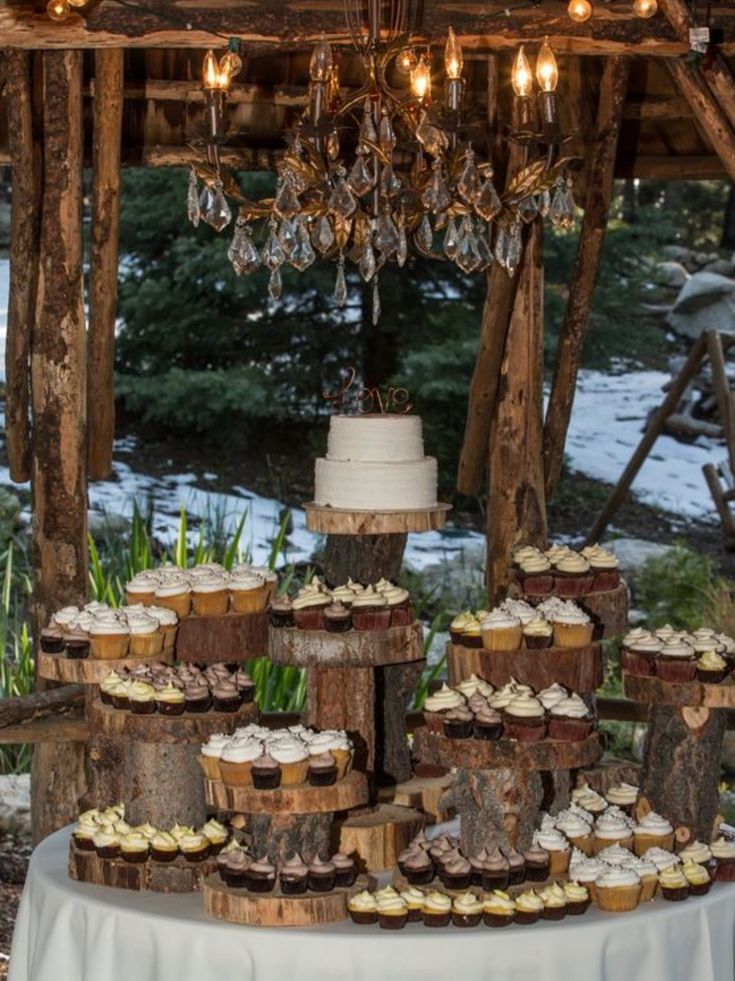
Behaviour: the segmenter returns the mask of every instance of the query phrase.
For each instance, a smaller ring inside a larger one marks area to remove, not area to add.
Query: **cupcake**
[[[114,859],[119,857],[120,853],[120,840],[121,836],[111,824],[100,825],[93,837],[93,843],[97,856],[104,859]]]
[[[583,549],[583,553],[589,564],[592,576],[591,591],[596,592],[610,591],[617,589],[620,583],[620,573],[618,559],[614,554],[596,545]]]
[[[225,593],[225,611],[229,605],[233,612],[239,614],[248,614],[262,612],[266,610],[270,597],[271,589],[262,576],[254,572],[242,570],[230,574]],[[196,593],[194,599],[196,609]]]
[[[334,864],[336,872],[335,879],[335,888],[350,888],[354,883],[357,875],[356,864],[354,858],[339,851],[331,857],[331,862]]]
[[[503,722],[501,714],[496,710],[486,705],[475,712],[472,727],[472,732],[475,738],[483,740],[496,740],[500,738],[503,730]]]
[[[564,835],[554,828],[549,828],[535,831],[533,837],[533,843],[539,846],[547,852],[549,857],[548,871],[551,876],[567,872],[570,862],[571,850],[569,843]]]
[[[627,814],[632,814],[634,808],[638,797],[638,787],[622,781],[620,783],[612,786],[605,792],[605,797],[609,805],[615,805]]]
[[[191,610],[191,588],[188,580],[184,575],[172,576],[164,583],[160,583],[155,589],[154,600],[155,605],[161,607],[172,610],[180,620],[187,617]]]
[[[604,797],[586,784],[577,788],[573,789],[571,795],[573,803],[594,816],[598,815],[604,811],[607,807],[607,803]]]
[[[228,579],[221,574],[214,573],[194,576],[191,587],[191,604],[193,614],[199,616],[208,616],[223,615],[227,613],[230,605],[230,597]]]
[[[556,921],[563,919],[566,915],[567,911],[567,899],[565,889],[555,882],[542,889],[539,895],[543,903],[542,918],[549,920]]]
[[[352,743],[346,733],[342,730],[326,730],[320,733],[311,734],[308,743],[308,752],[310,756],[314,756],[329,752],[333,757],[337,767],[337,780],[343,779],[351,769],[354,752]]]
[[[90,815],[88,816],[80,816],[73,832],[73,840],[75,845],[82,850],[89,851],[95,850],[94,837],[99,829],[99,823],[95,816]]]
[[[459,645],[463,645],[463,632],[465,625],[475,619],[470,611],[465,611],[456,615],[450,623],[449,628],[450,639],[452,643]]]
[[[247,888],[247,875],[252,859],[243,848],[236,848],[226,853],[222,852],[218,858],[218,866],[222,880],[231,888]],[[220,865],[219,859],[224,857],[224,862]]]
[[[184,691],[171,683],[167,683],[155,693],[155,701],[158,712],[163,715],[170,716],[175,716],[183,714],[185,707],[185,698]]]
[[[422,912],[424,901],[424,893],[420,890],[410,885],[408,888],[400,892],[400,895],[406,904],[408,913],[408,922],[420,922],[422,918]]]
[[[418,848],[414,849],[409,849],[409,853],[405,857],[402,863],[403,874],[407,880],[411,885],[425,885],[431,882],[434,876],[434,865],[428,853],[421,849]]]
[[[409,592],[401,587],[392,584],[382,590],[382,594],[386,599],[390,613],[390,627],[409,626],[413,621],[413,612]]]
[[[587,858],[580,853],[576,854],[581,856],[570,861],[569,874],[570,881],[576,882],[585,887],[589,892],[590,896],[593,901],[597,901],[596,882],[597,878],[606,870],[605,864],[601,861],[595,858]]]
[[[622,815],[613,814],[608,810],[599,816],[596,821],[594,831],[594,843],[595,853],[601,852],[604,848],[617,843],[622,847],[632,850],[633,840],[632,830]]]
[[[42,629],[40,635],[40,646],[43,653],[50,654],[61,654],[64,649],[65,644],[64,635],[61,629],[58,625],[50,625]]]
[[[525,594],[534,597],[541,597],[548,596],[554,588],[554,575],[551,563],[547,557],[539,553],[521,559],[518,568],[517,577]]]
[[[473,892],[465,892],[454,899],[452,906],[452,921],[454,926],[462,928],[474,927],[479,925],[483,912],[483,902]]]
[[[696,863],[689,859],[687,862],[682,863],[681,870],[689,886],[689,893],[693,896],[697,896],[706,895],[711,888],[712,880],[709,872],[705,866]]]
[[[154,606],[150,606],[145,609],[148,615],[155,618],[163,638],[162,648],[164,653],[173,654],[175,647],[175,642],[178,630],[178,616],[174,611],[163,607]]]
[[[270,604],[275,598],[278,588],[278,574],[268,566],[255,566],[237,565],[232,568],[231,577],[231,581],[234,574],[235,578],[245,571],[258,576],[264,581],[266,588],[266,604]]]
[[[333,755],[329,751],[309,756],[308,775],[309,782],[312,786],[319,787],[331,786],[336,783],[338,773],[336,763]]]
[[[128,627],[130,632],[130,656],[137,657],[155,658],[161,654],[163,647],[163,634],[159,628],[158,619],[143,613],[134,616],[130,614],[127,618]]]
[[[428,731],[441,734],[443,730],[443,723],[446,713],[465,704],[465,698],[459,692],[451,689],[444,682],[439,690],[426,698],[424,705],[424,719]]]
[[[563,888],[566,900],[566,913],[569,915],[581,915],[585,913],[590,905],[591,899],[588,889],[584,885],[571,881],[563,884]]]
[[[445,736],[452,739],[464,739],[468,738],[472,735],[474,716],[472,711],[464,704],[445,713],[443,719],[443,731]]]
[[[219,854],[228,842],[230,834],[227,827],[214,819],[210,819],[200,828],[200,833],[204,835],[209,844],[209,854],[214,856]]]
[[[199,758],[199,762],[205,777],[211,780],[222,780],[220,768],[220,758],[224,748],[231,743],[231,737],[223,734],[213,734],[206,743],[201,746]]]
[[[553,740],[580,742],[584,740],[592,733],[593,725],[592,713],[584,701],[576,694],[572,694],[556,703],[549,711],[548,737]]]
[[[276,867],[266,858],[264,857],[256,861],[250,863],[245,874],[245,885],[248,891],[256,893],[268,893],[272,891],[276,882]]]
[[[112,671],[104,678],[100,684],[100,698],[102,703],[109,706],[113,705],[111,693],[112,689],[123,681],[121,677],[116,671]]]
[[[299,854],[295,853],[292,857],[285,862],[281,868],[279,877],[280,887],[284,895],[299,895],[306,892],[308,884],[308,867]]]
[[[483,922],[490,927],[501,927],[509,925],[515,920],[516,906],[514,900],[505,892],[501,890],[495,890],[483,898]]]
[[[532,695],[522,694],[514,696],[504,710],[503,716],[504,734],[505,738],[526,742],[539,742],[545,738],[547,731],[544,708],[540,701]]]
[[[510,871],[510,865],[509,861],[496,845],[495,849],[483,860],[481,885],[484,891],[489,892],[506,889],[509,885]],[[523,866],[525,871],[525,860],[520,855]]]
[[[643,860],[649,862],[654,865],[658,872],[681,864],[678,856],[671,852],[657,847],[652,847],[647,850],[642,857]]]
[[[229,713],[236,712],[240,707],[242,703],[242,693],[233,680],[221,680],[212,685],[211,689],[212,703],[214,711]]]
[[[732,841],[721,836],[710,845],[711,854],[716,863],[714,877],[715,881],[726,882],[730,882],[735,881],[735,845]]]
[[[156,573],[151,570],[145,570],[135,575],[125,586],[126,600],[129,605],[137,605],[148,606],[154,603],[155,591],[158,584],[158,579]]]
[[[469,862],[458,853],[442,865],[441,875],[445,888],[453,890],[463,890],[468,889],[471,883],[472,870]]]
[[[518,924],[529,925],[537,922],[541,916],[544,908],[544,903],[540,896],[531,889],[522,893],[515,898],[515,919]]]
[[[351,610],[353,627],[357,630],[387,630],[391,624],[391,612],[385,596],[376,592],[371,586],[355,597]]]
[[[463,679],[455,685],[455,690],[461,694],[470,703],[473,696],[479,696],[482,701],[475,704],[487,704],[487,698],[492,695],[494,691],[494,687],[482,678],[473,673]]]
[[[548,851],[535,841],[523,854],[525,865],[526,880],[532,882],[543,882],[548,878],[550,869],[550,855]]]
[[[594,852],[594,843],[591,824],[575,809],[569,809],[557,815],[555,821],[555,828],[566,837],[572,847],[577,849],[587,856],[591,856]]]
[[[120,857],[127,862],[137,864],[145,862],[148,859],[150,847],[148,839],[138,832],[133,831],[120,837]]]
[[[513,848],[502,849],[509,864],[509,871],[508,886],[517,885],[525,881],[525,860],[522,854]]]
[[[251,771],[251,776],[253,787],[259,790],[271,790],[276,789],[280,786],[281,780],[281,771],[279,763],[273,758],[269,752],[265,751],[252,762]]]
[[[282,786],[298,785],[306,782],[309,769],[309,751],[303,741],[295,737],[283,736],[269,743],[269,752],[273,759],[281,766],[281,782]]]
[[[544,649],[551,646],[553,635],[553,626],[546,620],[539,617],[523,625],[522,632],[524,646],[529,649]]]
[[[696,664],[696,676],[697,680],[706,684],[717,684],[724,680],[727,676],[729,672],[729,667],[725,658],[720,654],[712,650],[708,650],[700,655],[697,659]]]
[[[232,678],[240,694],[242,704],[250,704],[254,701],[256,688],[255,683],[248,673],[245,669],[239,668]]]
[[[716,865],[716,861],[713,857],[710,847],[702,842],[695,840],[684,847],[679,853],[678,857],[682,863],[689,861],[705,866],[710,874],[713,875]]]
[[[208,839],[204,834],[197,832],[183,835],[178,842],[179,848],[183,857],[190,863],[197,863],[202,861],[207,858],[210,852],[210,844]]]
[[[179,847],[177,841],[170,833],[163,831],[159,831],[149,840],[150,852],[151,858],[156,861],[166,863],[173,861],[177,856],[179,852]]]
[[[272,627],[279,628],[294,627],[294,622],[293,609],[291,600],[286,596],[272,600],[269,610],[269,620]]]
[[[324,629],[324,610],[331,605],[331,597],[320,590],[318,585],[312,584],[303,588],[295,598],[292,604],[294,623],[298,629],[307,630],[319,630]]]
[[[344,633],[352,629],[352,616],[350,610],[341,603],[332,603],[324,609],[324,626],[327,631],[334,633]]]
[[[252,763],[262,755],[262,745],[259,739],[247,738],[241,739],[237,738],[230,741],[222,750],[219,761],[219,767],[222,781],[228,786],[239,787],[247,787],[252,786]]]
[[[614,868],[603,872],[597,879],[595,883],[597,902],[600,909],[613,912],[627,912],[636,908],[640,900],[641,888],[640,878],[633,870],[621,868]]]
[[[75,660],[87,658],[90,652],[90,637],[87,631],[83,630],[78,627],[74,627],[65,635],[65,649],[66,657]]]
[[[630,632],[623,640],[621,659],[623,670],[638,676],[650,676],[655,674],[657,657],[663,645],[662,640],[646,631]]]
[[[404,928],[408,920],[408,908],[406,902],[399,894],[387,896],[378,896],[377,903],[378,924],[381,929],[397,930]]]
[[[663,817],[652,810],[643,817],[633,830],[633,842],[635,854],[641,857],[650,847],[657,847],[672,851],[674,847],[674,830],[672,825]]]
[[[428,927],[438,928],[448,926],[451,919],[452,905],[452,901],[450,897],[444,893],[437,891],[431,891],[425,896],[422,911],[423,924]]]
[[[499,609],[495,609],[482,621],[481,626],[483,647],[490,651],[514,651],[520,647],[522,639],[522,628],[520,619],[510,615]]]
[[[555,646],[567,648],[579,648],[588,646],[592,641],[594,626],[588,615],[583,610],[576,608],[557,609],[553,615],[553,640]]]
[[[129,693],[132,682],[126,679],[120,679],[108,687],[108,697],[113,707],[118,710],[128,710],[130,707]]]
[[[481,621],[473,616],[465,624],[462,635],[462,646],[472,649],[482,649],[483,645]]]
[[[688,881],[681,868],[674,866],[665,869],[659,873],[659,882],[661,893],[664,899],[671,901],[683,901],[688,897],[690,889]]]
[[[378,910],[377,903],[373,895],[368,891],[362,891],[349,898],[348,905],[348,910],[350,917],[355,924],[362,925],[368,925],[376,923],[378,919]]]
[[[632,869],[639,877],[641,881],[641,893],[639,902],[643,903],[651,901],[658,891],[658,870],[654,864],[645,858],[639,858],[632,856],[622,864],[622,868]]]
[[[200,714],[208,711],[212,703],[212,698],[208,684],[198,681],[193,681],[186,684],[184,688],[185,704],[185,711],[191,713]]]
[[[131,713],[142,715],[152,714],[156,712],[156,692],[152,685],[143,681],[132,682],[128,690],[129,705]]]
[[[331,860],[324,861],[317,855],[308,867],[308,888],[315,892],[326,892],[330,891],[334,888],[336,880],[336,868],[334,864]]]
[[[656,658],[656,675],[666,681],[677,682],[686,682],[694,679],[696,671],[696,664],[694,652],[690,645],[682,641],[672,640],[661,647]]]
[[[570,552],[560,557],[554,564],[554,591],[559,597],[573,599],[584,595],[591,591],[593,579],[588,561],[581,554]]]
[[[128,654],[130,641],[129,629],[127,625],[112,617],[104,617],[93,621],[89,629],[90,643],[90,653],[93,658],[109,660],[124,659]]]

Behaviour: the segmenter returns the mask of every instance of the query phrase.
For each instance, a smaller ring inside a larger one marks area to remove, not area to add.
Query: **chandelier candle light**
[[[286,264],[302,272],[320,257],[336,261],[335,301],[342,307],[348,296],[345,266],[350,260],[372,290],[372,320],[376,324],[380,314],[379,277],[387,262],[403,267],[411,251],[428,258],[452,260],[466,275],[486,269],[495,258],[512,275],[521,259],[523,223],[547,214],[554,223],[566,226],[574,222],[574,207],[567,170],[570,160],[557,160],[560,137],[556,99],[557,65],[546,40],[536,60],[536,76],[541,90],[538,103],[532,98],[533,74],[522,48],[513,69],[513,85],[518,97],[516,133],[511,136],[527,148],[539,144],[543,152],[515,175],[502,199],[494,186],[492,160],[477,157],[464,115],[465,85],[461,44],[450,27],[444,50],[445,85],[441,99],[432,99],[432,52],[413,45],[403,23],[382,24],[380,0],[368,0],[366,24],[361,21],[362,6],[356,0],[354,12],[348,8],[348,28],[363,65],[364,84],[346,96],[341,93],[337,60],[331,44],[323,37],[314,47],[310,63],[308,105],[286,138],[288,147],[279,165],[274,197],[251,202],[241,192],[234,175],[222,170],[218,149],[225,140],[224,107],[230,83],[241,67],[235,40],[219,61],[213,50],[204,57],[203,82],[206,95],[207,161],[191,170],[187,210],[194,225],[201,219],[220,232],[232,221],[231,200],[239,208],[228,256],[238,276],[266,268],[269,294],[276,301],[282,293],[282,270]],[[409,77],[406,89],[395,89],[388,78],[394,69],[397,76]],[[476,143],[489,143],[484,125],[478,133]]]

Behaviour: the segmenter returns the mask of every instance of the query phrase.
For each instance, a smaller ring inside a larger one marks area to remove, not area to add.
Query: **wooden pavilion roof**
[[[233,144],[242,169],[271,169],[283,147],[283,131],[305,102],[311,44],[322,32],[343,46],[341,76],[346,89],[360,84],[360,67],[348,44],[342,0],[145,0],[145,7],[160,13],[148,13],[107,0],[94,1],[83,17],[76,14],[61,24],[50,21],[39,4],[26,0],[7,0],[0,12],[0,46],[31,48],[76,47],[126,47],[123,135],[123,162],[127,165],[172,165],[193,159],[189,145],[200,127],[202,97],[199,84],[203,47],[225,44],[202,27],[241,37],[246,64],[230,95],[231,130],[239,135]],[[685,179],[725,177],[725,170],[687,103],[675,90],[666,62],[688,50],[682,36],[661,13],[648,21],[633,17],[630,2],[596,3],[593,18],[577,25],[566,16],[564,2],[545,0],[540,6],[523,6],[506,14],[504,4],[458,0],[432,0],[423,4],[421,37],[441,44],[450,23],[463,41],[469,101],[481,113],[488,104],[488,58],[500,51],[506,72],[511,52],[520,41],[535,42],[547,33],[558,56],[561,71],[560,94],[567,127],[574,132],[578,150],[591,140],[604,56],[626,53],[633,57],[616,163],[616,176]],[[735,5],[712,6],[713,23],[724,31],[723,53],[735,59]],[[94,57],[90,50],[85,59],[86,110],[89,114],[94,86]],[[7,158],[7,137],[4,113],[0,110],[0,161]]]

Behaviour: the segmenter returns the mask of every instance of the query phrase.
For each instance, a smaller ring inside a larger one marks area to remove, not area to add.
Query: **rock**
[[[691,250],[685,247],[674,244],[662,246],[661,251],[662,255],[669,259],[685,264],[691,261],[692,255]]]
[[[414,573],[420,580],[420,592],[431,595],[432,602],[440,608],[455,611],[477,606],[485,595],[484,574],[486,559],[484,543],[479,544],[470,543],[456,553],[439,562],[427,566],[419,572]]]
[[[672,311],[667,318],[667,323],[680,335],[696,338],[705,330],[717,330],[728,333],[735,333],[735,281],[713,272],[699,272],[691,276],[679,292]]]
[[[619,538],[605,543],[605,547],[614,553],[617,557],[624,575],[629,578],[635,578],[650,559],[663,557],[672,550],[671,546],[636,538]]]
[[[703,268],[702,272],[710,272],[727,277],[731,277],[735,271],[735,267],[732,262],[724,259],[719,258],[706,264]]]
[[[90,511],[88,515],[88,529],[90,534],[96,538],[102,538],[109,534],[116,535],[122,534],[128,531],[130,527],[130,521],[127,517],[118,514],[105,512]]]
[[[713,253],[697,252],[693,254],[693,260],[701,269],[708,264],[716,261],[720,258],[717,252]]]
[[[31,831],[30,810],[30,774],[2,774],[0,778],[0,832],[21,835],[30,835]]]
[[[691,275],[681,263],[674,261],[664,261],[656,264],[653,268],[652,273],[652,277],[655,283],[662,286],[667,286],[679,288],[685,285]]]

